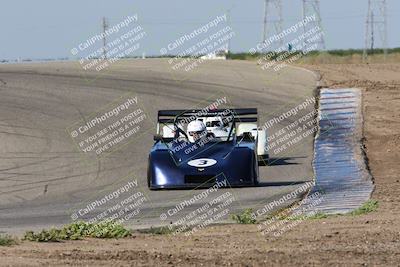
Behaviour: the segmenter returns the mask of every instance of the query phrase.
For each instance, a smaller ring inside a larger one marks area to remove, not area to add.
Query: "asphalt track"
[[[99,199],[137,178],[138,190],[146,196],[146,201],[140,206],[140,214],[126,221],[129,226],[140,227],[165,224],[184,216],[182,212],[160,221],[160,214],[165,214],[179,202],[201,192],[201,190],[190,190],[148,191],[146,178],[147,154],[152,145],[155,131],[154,122],[158,109],[190,109],[204,105],[219,97],[227,97],[230,107],[258,107],[260,124],[287,111],[312,96],[316,81],[312,73],[300,69],[288,67],[278,72],[261,70],[254,62],[238,61],[207,61],[191,72],[174,71],[166,60],[147,59],[119,61],[101,72],[83,70],[77,62],[67,62],[8,64],[0,65],[0,232],[20,233],[25,230],[42,228],[70,222],[73,214],[78,214],[79,219],[91,219],[121,201],[126,195],[112,201],[81,217],[78,212],[95,199]],[[122,98],[128,95],[138,96],[138,103],[145,108],[146,120],[142,135],[108,156],[100,159],[85,158],[85,154],[77,150],[71,137],[66,129],[77,122],[91,118],[92,114],[110,105],[113,100]],[[220,189],[222,193],[230,191],[235,197],[235,201],[230,207],[230,213],[239,211],[245,208],[258,208],[291,192],[313,177],[311,162],[313,153],[313,137],[311,134],[294,147],[276,155],[271,151],[272,166],[260,166],[260,187]],[[308,109],[272,127],[270,133],[274,132],[294,121],[315,107],[310,105]],[[186,214],[209,200],[204,199],[184,209]],[[291,199],[286,206],[296,199]]]

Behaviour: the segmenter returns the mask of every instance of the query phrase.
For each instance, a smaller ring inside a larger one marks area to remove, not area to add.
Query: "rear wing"
[[[157,119],[158,123],[172,123],[176,121],[182,121],[187,123],[200,117],[211,117],[220,116],[225,117],[232,116],[235,122],[258,122],[258,113],[257,108],[241,108],[239,109],[226,109],[202,110],[198,109],[188,110],[162,110],[158,111],[158,117]]]

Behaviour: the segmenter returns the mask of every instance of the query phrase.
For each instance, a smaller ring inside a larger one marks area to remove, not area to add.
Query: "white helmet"
[[[203,137],[207,134],[206,126],[205,125],[202,121],[196,120],[191,122],[190,122],[187,127],[187,131],[189,142],[193,143],[194,142]]]

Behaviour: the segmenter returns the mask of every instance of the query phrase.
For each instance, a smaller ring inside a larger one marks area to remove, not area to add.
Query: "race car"
[[[157,121],[157,132],[154,138],[155,142],[150,152],[148,160],[148,188],[153,189],[207,188],[215,184],[225,184],[229,187],[253,186],[258,184],[258,161],[257,146],[259,134],[257,130],[257,109],[253,108],[245,109],[217,109],[205,111],[201,110],[159,110]],[[253,131],[255,125],[256,132]]]

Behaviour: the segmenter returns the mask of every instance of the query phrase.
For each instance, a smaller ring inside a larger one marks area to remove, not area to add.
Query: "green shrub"
[[[67,225],[60,229],[55,228],[48,230],[43,230],[37,233],[30,231],[26,232],[23,239],[26,240],[40,242],[58,242],[64,240],[76,240],[81,239],[85,237],[102,238],[122,238],[130,235],[132,233],[121,225],[110,221],[107,222],[102,222],[93,224],[84,222],[77,222]]]
[[[257,223],[257,220],[252,216],[253,212],[253,210],[251,209],[246,209],[239,214],[235,214],[231,215],[231,217],[236,223],[243,224],[253,224]]]
[[[379,205],[377,200],[373,200],[371,199],[364,203],[362,206],[355,210],[349,213],[349,215],[360,215],[376,211]]]
[[[8,235],[0,235],[0,246],[9,246],[17,244],[17,240],[14,238]]]

